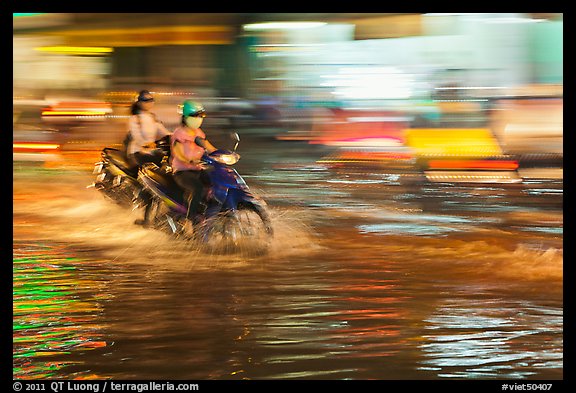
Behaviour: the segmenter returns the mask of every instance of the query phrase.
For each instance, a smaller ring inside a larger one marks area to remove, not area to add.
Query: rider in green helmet
[[[201,218],[198,214],[198,208],[203,196],[204,188],[201,178],[202,172],[205,168],[200,160],[205,152],[211,153],[217,149],[206,138],[206,136],[200,128],[206,115],[203,105],[194,101],[186,100],[180,107],[182,115],[181,124],[174,132],[171,137],[171,155],[170,162],[174,179],[179,186],[193,195],[188,211],[187,218],[191,218],[194,223],[198,223]]]
[[[181,105],[182,109],[182,114],[183,118],[193,117],[197,117],[199,116],[203,118],[205,117],[205,110],[202,104],[199,103],[194,101],[187,100]]]

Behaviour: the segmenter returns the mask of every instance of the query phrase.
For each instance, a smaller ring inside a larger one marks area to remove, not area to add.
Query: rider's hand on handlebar
[[[200,170],[204,170],[207,169],[207,166],[205,162],[201,161],[190,161],[191,164],[194,164],[198,166]]]

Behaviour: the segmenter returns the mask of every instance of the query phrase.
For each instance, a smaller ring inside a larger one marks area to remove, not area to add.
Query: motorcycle
[[[151,225],[170,234],[190,240],[195,240],[207,245],[237,248],[245,240],[252,242],[259,241],[267,242],[274,234],[266,202],[260,197],[252,192],[244,180],[232,166],[238,162],[240,156],[236,151],[239,141],[238,134],[233,133],[236,143],[233,150],[217,150],[209,154],[205,153],[201,160],[205,167],[204,180],[207,187],[201,203],[199,212],[203,220],[195,225],[186,217],[192,197],[174,182],[170,165],[159,166],[153,163],[145,163],[138,172],[138,180],[143,186],[145,191],[152,195],[150,215]]]
[[[155,143],[165,156],[160,166],[153,163],[147,163],[138,168],[132,165],[122,150],[111,148],[104,148],[101,153],[102,160],[95,164],[94,172],[98,176],[92,185],[108,199],[122,206],[131,206],[135,209],[147,203],[151,204],[148,218],[150,222],[149,227],[163,231],[177,238],[197,241],[205,245],[235,249],[245,240],[252,242],[260,241],[267,242],[274,234],[266,202],[251,191],[245,181],[232,166],[238,162],[240,156],[236,151],[240,140],[238,134],[234,132],[235,145],[233,150],[218,150],[210,154],[204,154],[201,161],[206,167],[204,179],[207,187],[201,203],[199,213],[203,218],[202,222],[195,225],[186,218],[192,197],[178,186],[172,178],[172,171],[168,163],[170,152],[169,137],[165,137]]]
[[[138,167],[128,159],[124,150],[109,147],[105,147],[101,152],[101,161],[96,163],[92,174],[96,174],[96,181],[87,187],[92,187],[101,192],[105,198],[123,207],[131,207],[135,209],[147,203],[147,199],[142,186],[138,180]],[[168,157],[170,147],[169,136],[156,141],[156,145],[160,152],[164,157]]]

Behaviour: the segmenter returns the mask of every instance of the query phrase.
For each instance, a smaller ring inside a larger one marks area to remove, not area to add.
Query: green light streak
[[[22,17],[27,17],[32,16],[43,15],[46,13],[13,13],[13,18]]]

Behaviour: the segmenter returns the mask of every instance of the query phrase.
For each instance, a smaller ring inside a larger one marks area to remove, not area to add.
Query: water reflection
[[[16,378],[215,379],[377,379],[562,378],[562,195],[526,194],[523,187],[470,187],[441,184],[413,186],[383,182],[382,174],[324,170],[306,171],[311,165],[281,165],[280,169],[259,171],[249,182],[260,188],[273,208],[276,238],[268,254],[243,256],[202,255],[189,247],[132,224],[134,217],[84,189],[91,177],[81,172],[15,170],[14,243],[14,374]],[[555,185],[531,183],[530,189],[549,189]],[[23,240],[45,238],[46,244]]]
[[[40,379],[59,378],[61,368],[80,362],[70,360],[68,356],[73,353],[82,353],[108,345],[102,331],[103,325],[98,317],[103,308],[102,303],[106,296],[100,289],[106,284],[96,280],[83,270],[81,259],[61,246],[36,243],[15,243],[13,263],[13,378],[36,378]],[[87,370],[71,375],[78,380],[102,377]]]
[[[433,371],[443,378],[529,378],[538,374],[536,370],[544,368],[555,370],[560,374],[563,366],[562,337],[563,313],[561,308],[543,306],[524,301],[515,302],[498,298],[489,298],[482,300],[455,298],[439,306],[434,314],[425,320],[427,333],[425,336],[426,342],[420,346],[425,358],[420,369]]]

